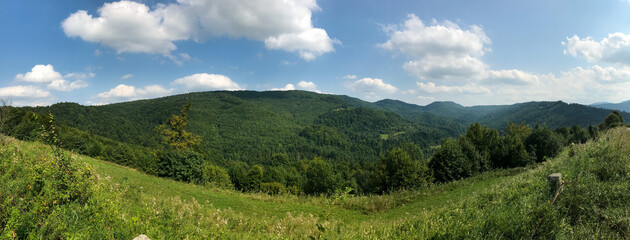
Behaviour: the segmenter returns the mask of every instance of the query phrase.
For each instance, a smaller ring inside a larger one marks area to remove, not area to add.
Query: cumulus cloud
[[[392,85],[385,83],[382,79],[374,78],[363,78],[353,82],[349,84],[349,88],[353,90],[358,91],[364,92],[370,94],[385,93],[392,94],[398,91],[398,89]]]
[[[391,38],[380,46],[385,49],[402,53],[417,58],[421,58],[429,56],[446,56],[450,55],[461,56],[481,56],[488,50],[485,45],[491,43],[490,39],[486,36],[481,26],[473,25],[467,30],[461,29],[457,24],[447,21],[440,23],[434,20],[431,25],[427,25],[414,14],[410,14],[404,24],[401,30],[396,30],[391,34]]]
[[[87,87],[87,84],[84,80],[88,78],[95,77],[93,73],[85,74],[87,73],[71,73],[66,75],[62,77],[60,73],[55,71],[53,65],[47,64],[49,65],[35,65],[31,70],[31,71],[24,74],[17,74],[14,79],[17,81],[29,82],[39,84],[47,83],[48,90],[49,89],[60,91],[71,91],[80,88]],[[70,78],[74,78],[76,81],[66,81]]]
[[[240,90],[242,89],[238,84],[234,82],[228,77],[223,75],[203,73],[199,73],[177,79],[172,84],[177,84],[184,85],[187,89],[192,90]]]
[[[305,81],[301,81],[296,85],[290,83],[281,88],[273,88],[269,90],[276,91],[282,91],[299,90],[303,90],[321,93],[321,91],[317,89],[317,85],[313,82]]]
[[[80,79],[72,82],[67,81],[63,79],[56,79],[58,80],[54,80],[47,85],[48,88],[54,90],[68,92],[77,89],[87,87],[88,85],[86,82]]]
[[[480,26],[472,25],[467,29],[463,29],[458,25],[449,21],[439,23],[434,20],[429,26],[415,15],[411,14],[401,27],[390,26],[390,39],[386,42],[378,45],[382,48],[395,53],[399,53],[413,59],[404,65],[404,69],[421,79],[439,79],[468,77],[481,74],[488,68],[479,58],[491,50],[485,45],[491,44],[490,40]]]
[[[441,86],[437,85],[433,82],[424,83],[422,82],[417,82],[418,88],[423,91],[429,93],[452,93],[475,94],[487,94],[491,91],[486,87],[469,84],[470,85],[458,86]]]
[[[48,83],[57,80],[63,79],[61,74],[55,71],[53,65],[47,64],[49,65],[35,65],[31,70],[31,71],[24,74],[18,74],[15,76],[15,80],[36,83]]]
[[[50,92],[38,88],[34,86],[22,85],[12,86],[8,87],[0,88],[0,97],[7,98],[45,98],[50,96]]]
[[[535,84],[539,82],[539,77],[534,74],[529,73],[515,69],[510,70],[490,70],[485,73],[487,74],[485,77],[488,83],[500,83],[514,85],[522,85]]]
[[[99,15],[95,17],[82,10],[75,12],[62,22],[62,28],[68,37],[79,37],[85,41],[100,43],[115,49],[119,53],[127,52],[138,53],[158,53],[171,57],[171,52],[177,49],[175,41],[192,39],[199,42],[208,37],[226,36],[234,38],[246,38],[264,42],[268,49],[296,52],[304,59],[309,61],[325,53],[334,51],[334,44],[341,42],[330,38],[324,29],[314,27],[311,20],[312,12],[320,9],[314,0],[304,0],[292,1],[270,0],[253,1],[245,0],[179,0],[174,4],[158,4],[152,10],[144,4],[130,1],[122,1],[104,4],[98,11]],[[186,56],[179,56],[186,61]]]
[[[580,38],[576,35],[571,37],[567,37],[567,41],[562,43],[566,48],[563,53],[575,57],[581,57],[590,62],[604,62],[627,65],[630,65],[630,35],[618,32],[609,34],[608,37],[604,38],[600,41],[596,41],[591,37]]]
[[[418,60],[413,60],[408,62],[403,65],[403,69],[420,79],[466,79],[477,78],[482,75],[487,70],[488,66],[479,59],[469,56],[463,56],[459,57],[455,56],[428,56]]]
[[[100,93],[96,96],[102,103],[108,103],[124,101],[152,98],[164,96],[170,94],[175,90],[171,89],[166,89],[159,85],[152,85],[146,86],[142,88],[137,88],[133,86],[121,84],[113,88],[108,91]]]

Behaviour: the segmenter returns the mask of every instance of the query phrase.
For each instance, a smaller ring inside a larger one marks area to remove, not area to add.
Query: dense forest
[[[596,137],[599,131],[622,124],[627,114],[561,102],[533,102],[508,106],[466,107],[452,103],[435,103],[424,107],[391,100],[371,103],[348,97],[299,91],[269,92],[236,91],[192,93],[161,98],[99,106],[83,106],[73,103],[61,103],[46,107],[10,108],[10,116],[3,133],[25,140],[41,139],[42,126],[49,126],[54,117],[61,146],[79,153],[138,169],[147,173],[180,181],[275,194],[285,193],[302,194],[331,194],[340,189],[348,189],[357,194],[380,194],[406,189],[418,189],[437,182],[447,182],[480,174],[488,170],[524,166],[555,156],[563,146]]]

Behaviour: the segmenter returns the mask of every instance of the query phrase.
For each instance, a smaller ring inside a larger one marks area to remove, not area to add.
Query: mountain
[[[365,160],[376,161],[380,152],[384,149],[402,142],[412,142],[426,149],[430,146],[438,144],[443,138],[456,136],[462,132],[461,124],[453,121],[454,127],[442,124],[437,128],[433,119],[439,117],[427,114],[410,119],[388,111],[372,103],[345,96],[323,94],[301,91],[270,91],[266,92],[244,91],[219,91],[190,93],[146,100],[142,100],[99,106],[84,106],[74,103],[60,103],[47,107],[23,108],[40,113],[52,113],[58,123],[117,141],[153,148],[161,146],[160,138],[154,129],[165,121],[171,115],[178,114],[181,108],[188,103],[192,103],[192,109],[189,113],[188,131],[200,135],[202,139],[201,147],[210,158],[219,163],[235,160],[251,163],[267,163],[279,155],[285,156],[290,160],[305,158],[321,157],[335,160],[354,161]]]
[[[528,102],[509,105],[479,106],[466,107],[453,102],[435,102],[425,106],[414,105],[394,100],[382,100],[374,104],[404,116],[412,116],[424,113],[428,113],[440,118],[454,120],[465,125],[478,122],[493,128],[503,128],[510,122],[519,123],[523,122],[532,126],[537,124],[546,125],[552,128],[572,126],[576,124],[585,127],[599,124],[612,111],[579,104],[568,104],[560,101],[554,102]],[[630,114],[623,112],[622,115],[626,120],[630,120]]]
[[[626,101],[618,103],[596,103],[591,105],[591,106],[599,108],[607,109],[616,110],[627,112],[630,112],[630,100]]]
[[[443,139],[464,133],[470,123],[479,122],[494,128],[504,128],[509,122],[546,125],[552,128],[577,124],[584,126],[598,125],[611,111],[582,105],[559,102],[530,102],[511,105],[483,106],[466,107],[453,102],[435,102],[426,106],[421,106],[394,100],[383,100],[373,103],[350,97],[301,91],[219,91],[189,93],[153,99],[133,101],[100,106],[84,106],[74,103],[60,103],[47,107],[21,108],[43,114],[52,113],[58,123],[85,133],[124,143],[156,149],[161,146],[161,138],[154,129],[172,115],[177,114],[188,102],[192,103],[187,130],[202,137],[201,148],[206,156],[219,164],[224,165],[231,160],[253,163],[270,163],[279,157],[291,162],[299,159],[320,157],[337,161],[376,161],[382,151],[407,142],[415,143],[427,151]],[[630,119],[630,114],[622,113],[624,119]]]

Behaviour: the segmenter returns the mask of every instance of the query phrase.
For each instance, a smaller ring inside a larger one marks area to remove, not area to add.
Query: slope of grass
[[[49,148],[40,144],[15,141],[0,147],[1,176],[0,193],[3,205],[0,209],[1,237],[11,239],[14,235],[18,238],[31,237],[69,238],[130,239],[142,233],[154,239],[183,238],[195,239],[206,238],[250,239],[259,238],[299,238],[354,239],[358,238],[379,239],[385,238],[404,239],[448,238],[519,239],[624,239],[630,234],[630,175],[630,132],[621,128],[609,132],[596,141],[568,148],[557,158],[530,168],[494,171],[476,177],[442,185],[433,186],[421,191],[405,191],[383,196],[357,196],[337,195],[329,198],[321,197],[274,196],[249,194],[181,183],[149,176],[120,166],[81,156],[75,156],[78,165],[89,164],[93,177],[82,179],[90,184],[88,197],[84,202],[70,201],[54,207],[44,214],[25,219],[34,223],[20,223],[31,226],[27,231],[18,231],[20,211],[30,212],[41,207],[42,203],[34,202],[24,205],[19,201],[31,201],[27,190],[41,169],[51,164]],[[545,176],[555,172],[561,172],[566,183],[556,202],[552,204]],[[15,169],[21,169],[17,175]]]

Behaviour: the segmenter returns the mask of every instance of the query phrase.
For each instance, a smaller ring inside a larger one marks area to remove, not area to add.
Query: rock
[[[134,240],[149,240],[151,239],[147,236],[143,234],[142,234],[138,236],[133,239]]]

